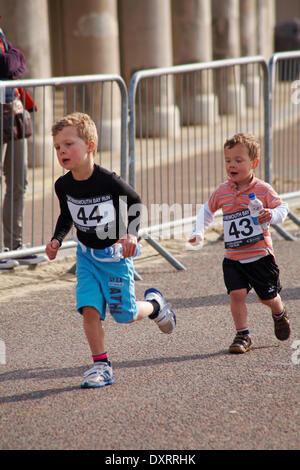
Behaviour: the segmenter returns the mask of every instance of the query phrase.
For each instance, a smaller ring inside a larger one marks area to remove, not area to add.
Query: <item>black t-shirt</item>
[[[91,177],[86,180],[75,180],[71,172],[66,173],[55,182],[55,189],[60,205],[60,212],[53,237],[58,239],[61,243],[74,224],[77,230],[77,239],[89,248],[101,249],[110,246],[127,233],[138,235],[141,212],[141,199],[131,186],[115,173],[101,167],[95,163]]]

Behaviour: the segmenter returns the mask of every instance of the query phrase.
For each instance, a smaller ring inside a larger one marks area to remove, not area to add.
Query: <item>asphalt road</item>
[[[254,294],[248,295],[249,323],[254,349],[245,355],[229,355],[228,347],[234,336],[234,330],[222,276],[221,265],[223,254],[223,242],[207,244],[200,252],[185,252],[179,259],[188,269],[179,272],[163,259],[158,263],[148,262],[136,267],[143,280],[136,283],[137,298],[142,299],[144,290],[151,285],[160,288],[171,302],[177,315],[177,328],[172,335],[163,335],[154,323],[147,319],[132,325],[117,325],[109,316],[105,323],[107,349],[114,368],[115,384],[102,389],[80,390],[81,376],[91,365],[89,350],[83,334],[81,319],[74,308],[74,284],[38,289],[38,267],[35,289],[30,289],[22,296],[0,300],[1,340],[5,342],[6,350],[5,364],[0,364],[0,450],[30,449],[161,450],[185,451],[189,450],[256,449],[264,450],[299,449],[300,409],[299,379],[300,371],[300,241],[292,242],[275,239],[274,244],[278,262],[281,268],[282,294],[291,317],[292,335],[288,341],[280,342],[274,337],[272,320],[268,310],[256,301]]]

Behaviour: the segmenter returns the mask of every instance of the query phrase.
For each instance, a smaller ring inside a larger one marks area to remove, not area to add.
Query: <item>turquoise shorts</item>
[[[86,306],[90,306],[95,308],[99,312],[101,320],[104,320],[106,315],[106,306],[116,322],[121,323],[127,323],[132,321],[137,317],[138,311],[135,294],[134,268],[132,258],[121,259],[116,262],[112,261],[111,255],[106,255],[103,250],[92,249],[84,246],[80,243],[77,248],[77,259],[76,272],[77,280],[76,293],[77,309],[79,313],[82,313],[82,308]]]

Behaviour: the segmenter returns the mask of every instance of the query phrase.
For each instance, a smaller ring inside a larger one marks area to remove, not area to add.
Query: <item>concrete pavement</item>
[[[144,290],[151,285],[160,288],[172,303],[177,315],[177,327],[172,335],[163,335],[149,319],[130,325],[118,325],[108,316],[105,322],[107,349],[114,368],[115,384],[100,390],[80,390],[82,373],[91,365],[88,345],[83,335],[81,317],[75,312],[74,277],[55,276],[55,270],[47,279],[39,278],[39,267],[34,271],[35,281],[19,294],[16,286],[16,296],[2,297],[0,303],[1,326],[0,337],[6,348],[6,364],[0,364],[0,449],[79,449],[124,450],[281,449],[298,449],[300,444],[299,427],[300,323],[299,319],[300,303],[300,242],[274,241],[283,287],[282,295],[291,316],[292,336],[288,341],[280,343],[274,336],[271,316],[267,309],[257,302],[253,293],[248,295],[249,325],[254,344],[253,350],[245,355],[230,355],[227,351],[234,334],[228,300],[223,283],[221,265],[223,254],[223,242],[209,242],[198,252],[183,251],[177,258],[187,267],[187,271],[177,271],[163,259],[157,257],[136,261],[136,269],[144,279],[136,283],[137,298],[142,299]]]

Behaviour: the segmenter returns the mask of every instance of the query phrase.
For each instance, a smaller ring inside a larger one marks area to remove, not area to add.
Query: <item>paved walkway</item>
[[[109,316],[105,322],[107,347],[114,369],[115,385],[98,390],[81,390],[79,386],[83,372],[91,366],[89,349],[83,335],[81,317],[75,313],[74,302],[75,278],[66,272],[72,263],[71,259],[64,263],[48,265],[53,271],[44,278],[42,264],[33,271],[25,269],[22,274],[35,277],[20,289],[16,281],[15,288],[3,293],[0,303],[1,326],[0,337],[6,347],[6,364],[0,364],[0,449],[83,449],[122,450],[280,449],[299,449],[300,404],[299,387],[300,363],[300,241],[290,242],[276,239],[274,243],[284,288],[282,294],[291,317],[292,335],[288,341],[280,343],[274,336],[272,320],[266,308],[257,302],[253,293],[248,296],[249,322],[255,349],[242,356],[230,355],[227,351],[234,334],[227,296],[224,289],[221,267],[224,245],[220,242],[207,243],[199,252],[184,251],[177,257],[187,267],[187,271],[177,271],[163,259],[156,256],[136,260],[136,269],[144,279],[136,283],[137,298],[141,299],[146,288],[152,285],[161,288],[176,310],[178,325],[173,335],[163,335],[149,319],[130,325],[117,325]],[[3,281],[9,278],[8,274],[0,277]],[[62,272],[55,272],[58,265]]]

